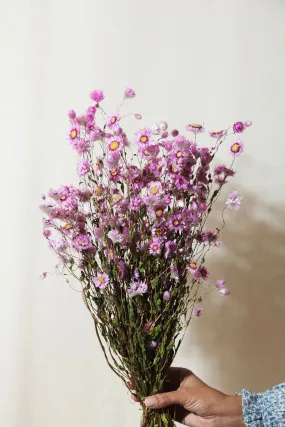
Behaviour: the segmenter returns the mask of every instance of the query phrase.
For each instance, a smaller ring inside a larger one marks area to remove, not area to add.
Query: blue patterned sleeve
[[[244,421],[247,427],[285,427],[285,382],[268,390],[264,393],[252,393],[246,390],[241,390],[238,395],[242,396],[242,401]]]

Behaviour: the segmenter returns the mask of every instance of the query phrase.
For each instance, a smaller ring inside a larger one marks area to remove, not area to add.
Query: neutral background
[[[80,293],[74,292],[59,278],[54,276],[41,282],[37,279],[41,271],[52,270],[54,259],[42,237],[41,215],[37,208],[42,192],[65,183],[76,183],[76,157],[66,140],[68,125],[65,112],[71,107],[80,113],[88,104],[88,92],[94,88],[103,88],[107,96],[106,109],[113,111],[127,86],[133,87],[139,95],[124,110],[143,113],[145,126],[164,118],[180,128],[190,121],[205,122],[208,128],[225,127],[237,120],[252,120],[254,124],[244,136],[245,154],[238,160],[235,186],[244,196],[243,207],[238,214],[227,215],[228,221],[223,237],[223,247],[209,263],[213,277],[226,279],[232,292],[231,298],[210,297],[205,303],[203,317],[194,320],[175,363],[191,369],[212,386],[233,394],[243,387],[259,391],[285,380],[285,348],[284,331],[285,309],[285,203],[284,167],[285,147],[284,137],[285,100],[285,0],[279,0],[93,0],[1,1],[1,101],[0,105],[1,133],[1,205],[0,368],[0,426],[7,427],[130,427],[139,425],[139,409],[131,400],[120,382],[109,370],[97,343],[91,319],[82,302]]]

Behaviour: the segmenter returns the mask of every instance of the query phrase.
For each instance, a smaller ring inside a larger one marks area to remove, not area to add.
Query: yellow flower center
[[[182,158],[181,157],[183,153],[180,151],[179,150],[176,154],[177,159],[178,158]]]
[[[77,137],[77,130],[75,129],[74,128],[71,132],[71,138],[74,139]]]
[[[100,187],[96,187],[94,191],[96,193],[94,194],[98,196],[101,195],[101,191]]]
[[[149,154],[148,150],[144,150],[144,154],[146,155],[150,155]]]
[[[141,136],[140,140],[142,143],[146,143],[148,141],[148,137],[144,135],[142,136]]]
[[[65,229],[68,230],[72,228],[73,227],[71,223],[69,223],[65,225]]]
[[[178,170],[172,166],[172,172],[174,173],[178,173]]]
[[[190,125],[191,127],[199,129],[202,128],[202,125],[195,123],[191,123]]]
[[[114,255],[113,252],[109,252],[109,256],[111,259]]]
[[[173,221],[173,224],[176,226],[180,224],[180,221],[177,219]]]
[[[156,216],[159,217],[161,217],[163,213],[163,210],[162,209],[158,209],[156,212]]]
[[[154,195],[158,193],[158,188],[156,187],[152,187],[151,189],[151,193]]]
[[[189,265],[191,269],[196,269],[197,265],[196,263],[190,263]]]
[[[113,200],[114,202],[118,202],[121,198],[122,197],[118,194],[114,194],[113,196]]]
[[[62,196],[61,198],[60,196],[60,200],[66,200],[66,196]]]
[[[220,134],[224,131],[220,130],[217,130],[212,132],[215,134]]]
[[[161,228],[160,228],[156,229],[155,235],[156,234],[157,236],[161,236],[163,233],[163,232]]]
[[[104,282],[104,278],[101,277],[97,280],[101,283],[103,283]]]
[[[119,145],[118,141],[113,141],[110,145],[110,149],[112,150],[116,150],[119,146]]]
[[[240,150],[240,145],[236,143],[232,145],[234,146],[231,147],[231,151],[236,153],[237,152]]]
[[[153,247],[152,247],[155,252],[158,248],[158,246],[157,245],[153,245]]]
[[[111,172],[111,174],[112,176],[116,176],[118,173],[117,169],[113,169]]]
[[[111,119],[111,123],[114,124],[117,120],[117,119],[114,115]]]

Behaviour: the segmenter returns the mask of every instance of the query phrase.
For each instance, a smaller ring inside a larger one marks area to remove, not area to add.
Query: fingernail
[[[157,404],[157,399],[153,396],[149,397],[146,398],[144,403],[146,404],[144,405],[150,408],[155,407]]]

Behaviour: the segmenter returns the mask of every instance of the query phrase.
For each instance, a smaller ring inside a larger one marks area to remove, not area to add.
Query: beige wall
[[[131,111],[141,111],[146,125],[163,118],[180,127],[189,121],[204,121],[209,128],[226,126],[236,120],[252,120],[254,125],[244,137],[246,153],[237,161],[238,173],[234,186],[245,196],[241,213],[228,215],[228,227],[224,233],[224,245],[211,261],[213,275],[227,279],[232,295],[230,299],[211,297],[205,302],[203,316],[194,320],[176,362],[193,370],[209,384],[233,393],[243,387],[260,390],[285,380],[285,352],[284,335],[285,313],[285,231],[284,174],[285,60],[285,0],[176,0],[92,0],[8,1],[1,4],[1,143],[1,262],[0,313],[1,346],[0,355],[0,424],[4,427],[132,427],[139,424],[139,412],[120,383],[107,368],[95,337],[91,320],[78,293],[74,292],[59,278],[53,277],[43,282],[38,281],[39,272],[52,269],[54,260],[41,236],[41,222],[37,206],[41,192],[52,186],[75,182],[75,156],[66,142],[67,121],[64,112],[72,107],[79,111],[87,105],[89,89],[102,87],[108,96],[106,107],[113,111],[126,85],[134,87],[139,95],[130,105]]]

